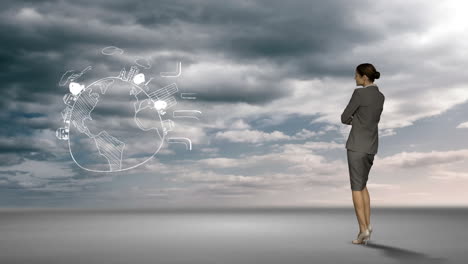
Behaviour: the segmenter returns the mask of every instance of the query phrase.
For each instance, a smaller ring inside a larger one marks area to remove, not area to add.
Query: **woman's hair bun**
[[[380,72],[376,71],[374,75],[374,77],[375,79],[379,79],[380,75]]]
[[[362,63],[356,67],[356,72],[361,76],[362,76],[366,75],[368,79],[372,80],[373,81],[375,79],[379,79],[380,75],[380,74],[372,64],[368,63]]]

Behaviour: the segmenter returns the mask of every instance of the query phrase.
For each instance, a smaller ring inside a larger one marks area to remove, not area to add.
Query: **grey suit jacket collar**
[[[378,86],[377,85],[373,83],[373,84],[368,85],[362,88],[372,87],[374,87],[378,88]]]

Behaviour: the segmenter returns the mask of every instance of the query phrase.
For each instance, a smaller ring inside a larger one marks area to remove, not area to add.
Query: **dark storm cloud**
[[[247,102],[253,104],[264,104],[285,96],[291,91],[277,84],[285,77],[308,77],[332,75],[341,76],[349,75],[353,65],[342,62],[343,58],[331,58],[326,54],[338,54],[360,43],[376,40],[393,31],[409,31],[421,28],[421,16],[411,12],[411,5],[399,12],[405,19],[391,24],[386,32],[366,30],[353,23],[362,10],[372,6],[372,1],[359,0],[318,2],[305,0],[288,2],[282,1],[217,1],[213,0],[183,1],[164,0],[158,1],[3,1],[0,22],[0,32],[4,37],[0,45],[1,89],[0,106],[3,112],[22,111],[17,105],[30,104],[43,107],[43,117],[5,118],[8,128],[2,131],[10,135],[55,127],[52,120],[60,120],[59,112],[65,107],[58,98],[64,95],[66,89],[56,86],[60,77],[67,69],[82,69],[90,64],[95,67],[88,77],[94,78],[117,71],[109,66],[119,62],[128,62],[128,58],[102,56],[99,50],[108,45],[115,45],[125,49],[126,54],[138,53],[143,54],[165,49],[175,52],[179,51],[194,55],[183,62],[193,64],[211,54],[223,54],[228,61],[246,65],[254,65],[258,62],[275,65],[276,71],[266,76],[245,72],[258,80],[257,85],[245,84],[240,80],[223,78],[192,85],[190,90],[199,92],[197,100],[211,102]],[[116,114],[117,109],[109,109],[96,114]],[[157,58],[158,63],[166,63],[171,57]],[[379,21],[365,21],[372,24]]]
[[[4,137],[0,138],[0,166],[7,166],[14,165],[22,163],[25,159],[41,161],[52,160],[57,158],[57,152],[54,153],[54,151],[48,143],[36,139],[31,135],[28,136]]]
[[[311,1],[178,1],[8,1],[3,4],[0,32],[7,37],[2,40],[0,58],[2,89],[6,95],[0,99],[0,107],[7,107],[7,103],[15,101],[52,103],[48,94],[57,94],[57,81],[61,74],[71,65],[87,66],[104,60],[99,52],[101,48],[110,44],[119,46],[130,52],[149,52],[162,49],[198,54],[222,53],[230,60],[243,64],[256,64],[256,60],[263,60],[278,66],[278,72],[272,75],[269,81],[271,85],[284,77],[347,76],[355,65],[350,65],[341,57],[331,57],[326,54],[338,54],[360,43],[377,40],[394,31],[409,31],[421,28],[420,17],[413,13],[400,22],[393,23],[386,32],[374,32],[353,24],[355,16],[360,14],[362,8],[369,8],[373,2],[363,0],[315,2]],[[207,87],[194,87],[201,90],[199,100],[229,102],[265,103],[285,95],[278,87],[268,94],[251,92],[259,88],[244,89],[218,89],[219,83],[212,83]],[[411,8],[399,10],[402,15],[409,14]],[[367,21],[370,25],[378,21]],[[101,68],[96,74],[106,70]]]
[[[192,90],[199,91],[201,92],[197,92],[197,100],[208,102],[231,103],[243,102],[262,105],[282,97],[287,96],[290,92],[279,84],[274,82],[273,78],[265,80],[260,80],[258,84],[246,84],[243,80],[234,78],[232,79],[223,81],[212,80],[206,81],[204,86],[195,84],[190,86]],[[180,82],[184,85],[184,79]]]
[[[3,136],[33,135],[35,130],[48,129],[52,132],[60,125],[60,111],[65,107],[59,98],[64,95],[64,89],[57,87],[59,77],[70,67],[76,69],[90,65],[96,65],[91,78],[110,71],[102,62],[117,63],[125,60],[118,57],[102,57],[100,49],[111,44],[124,48],[129,53],[136,51],[144,53],[159,49],[197,53],[221,52],[229,56],[230,60],[251,61],[261,58],[280,63],[282,58],[311,53],[323,53],[335,41],[329,36],[341,36],[346,33],[347,7],[342,4],[352,5],[350,1],[330,2],[326,4],[313,4],[308,1],[299,1],[293,4],[275,1],[119,1],[4,1],[2,5],[0,31],[3,36],[0,52],[0,77],[2,81],[0,104],[4,126],[1,130]],[[223,79],[204,83],[193,88],[200,91],[197,100],[213,102],[232,102],[265,103],[283,96],[288,92],[276,84],[281,74],[262,78],[259,85],[245,85],[239,80]],[[9,163],[22,160],[25,156],[41,158],[53,157],[50,146],[42,146],[33,139],[22,138],[14,142],[2,141],[0,152],[19,156],[8,158]],[[96,114],[131,117],[131,114],[114,107],[100,109]],[[371,34],[354,29],[346,38],[350,42],[370,38]],[[41,108],[41,116],[29,116],[31,110],[17,108],[30,103],[29,108]],[[32,156],[31,152],[42,154]],[[197,62],[190,58],[189,63]]]
[[[22,156],[15,153],[0,153],[0,160],[2,161],[0,164],[2,166],[9,166],[19,164],[23,162],[24,160],[24,158]]]
[[[26,152],[37,151],[38,149],[37,147],[33,145],[34,141],[33,139],[29,138],[23,138],[19,139],[15,138],[2,138],[0,141],[0,148],[1,152]]]

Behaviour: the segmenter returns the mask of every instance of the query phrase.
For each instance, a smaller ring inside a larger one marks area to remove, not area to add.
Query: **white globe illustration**
[[[86,170],[98,172],[110,172],[128,170],[143,164],[155,156],[164,143],[165,132],[160,114],[154,105],[154,98],[133,81],[133,77],[129,80],[119,77],[107,77],[91,83],[75,97],[71,105],[69,135],[68,139],[70,152],[77,165]]]

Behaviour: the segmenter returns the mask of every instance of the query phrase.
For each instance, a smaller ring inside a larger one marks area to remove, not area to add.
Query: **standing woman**
[[[378,86],[374,84],[374,80],[379,78],[380,74],[371,63],[363,63],[356,67],[355,75],[356,85],[364,87],[355,89],[347,106],[341,116],[341,122],[352,126],[346,145],[349,172],[353,203],[360,231],[356,239],[351,242],[354,244],[366,244],[369,239],[372,232],[372,228],[370,222],[370,200],[369,193],[366,186],[370,169],[373,164],[374,156],[377,152],[378,148],[378,125],[383,108],[385,97],[379,90]]]

